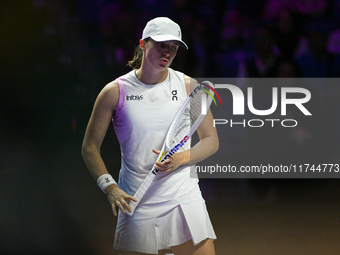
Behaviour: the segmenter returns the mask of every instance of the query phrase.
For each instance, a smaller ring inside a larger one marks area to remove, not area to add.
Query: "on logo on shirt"
[[[177,90],[172,90],[172,101],[178,101],[177,94]]]

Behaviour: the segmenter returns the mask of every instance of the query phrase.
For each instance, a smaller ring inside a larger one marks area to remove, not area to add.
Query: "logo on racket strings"
[[[161,161],[162,162],[166,160],[168,158],[169,158],[175,153],[189,140],[189,136],[187,134],[178,144],[171,149]],[[155,168],[152,172],[156,175],[158,171],[159,170]]]

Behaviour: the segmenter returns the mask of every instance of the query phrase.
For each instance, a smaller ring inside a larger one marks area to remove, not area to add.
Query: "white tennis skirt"
[[[217,239],[214,231],[207,211],[205,202],[197,185],[197,189],[177,199],[162,203],[152,204],[139,204],[132,217],[119,212],[113,249],[139,252],[153,254],[158,254],[158,250],[166,249],[184,243],[191,239],[195,245],[208,238],[213,239]]]

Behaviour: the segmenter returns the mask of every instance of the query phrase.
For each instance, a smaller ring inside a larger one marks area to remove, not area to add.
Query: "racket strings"
[[[172,127],[172,129],[169,133],[167,144],[169,148],[178,143],[190,132],[191,136],[191,130],[196,130],[196,123],[200,123],[201,120],[205,115],[202,114],[202,96],[207,97],[208,95],[202,89],[192,96],[190,102],[186,106],[182,113],[176,120],[176,121]]]
[[[173,127],[172,131],[169,135],[167,145],[170,147],[180,142],[189,131],[191,126],[190,117],[189,103],[188,105],[183,112],[179,117]]]
[[[181,116],[182,117],[178,119],[178,126],[176,131],[174,135],[174,137],[176,137],[183,132],[185,132],[185,130],[188,130],[188,126],[190,126],[190,122],[188,121],[190,117],[190,112],[189,108],[186,108]]]
[[[202,114],[202,107],[203,109],[202,100],[203,102],[202,97],[207,97],[208,95],[202,90],[200,90],[192,99],[190,103],[190,110],[191,126],[192,128],[195,124],[200,118],[204,118],[205,115]]]

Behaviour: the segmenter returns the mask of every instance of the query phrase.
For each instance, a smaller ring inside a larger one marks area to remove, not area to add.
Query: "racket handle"
[[[136,192],[134,196],[137,200],[137,202],[131,201],[129,204],[129,205],[131,209],[131,213],[127,211],[128,216],[132,216],[136,208],[140,202],[146,192],[151,185],[156,175],[152,173],[152,170],[146,177],[143,181],[141,185]]]

